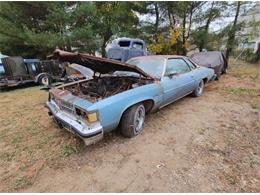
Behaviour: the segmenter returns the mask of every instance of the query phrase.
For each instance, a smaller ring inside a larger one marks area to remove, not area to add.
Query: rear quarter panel
[[[207,81],[210,81],[214,74],[214,70],[210,69],[211,68],[201,67],[201,66],[193,70],[195,79],[195,87],[197,87],[198,86],[200,81],[203,79],[207,79]]]

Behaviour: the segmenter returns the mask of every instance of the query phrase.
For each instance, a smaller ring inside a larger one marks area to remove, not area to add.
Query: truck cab
[[[119,60],[117,61],[125,62],[129,59],[133,57],[142,56],[146,56],[147,54],[147,49],[144,41],[140,39],[135,39],[129,38],[123,37],[125,38],[121,38],[113,40],[112,45],[108,50],[107,53],[107,57],[110,59]]]

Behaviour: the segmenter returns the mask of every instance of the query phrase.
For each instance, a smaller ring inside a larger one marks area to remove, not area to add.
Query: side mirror
[[[172,78],[174,76],[178,75],[178,72],[176,71],[172,71],[168,73],[170,74],[166,75],[170,78]]]

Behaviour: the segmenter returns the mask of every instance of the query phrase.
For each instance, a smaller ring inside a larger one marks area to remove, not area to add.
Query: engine
[[[128,90],[147,84],[151,82],[150,80],[142,79],[144,78],[128,77],[114,77],[109,76],[105,77],[97,77],[87,81],[81,82],[79,82],[70,86],[65,87],[65,89],[69,91],[74,95],[88,100],[92,102],[95,102],[100,100],[111,96],[122,92]]]

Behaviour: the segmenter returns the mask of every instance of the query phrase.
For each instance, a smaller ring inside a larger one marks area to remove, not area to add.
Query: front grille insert
[[[61,101],[61,110],[62,108],[65,112],[66,111],[70,113],[74,113],[75,109],[73,105],[70,103],[63,101]]]

